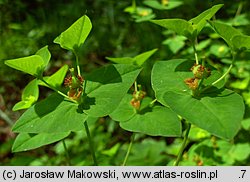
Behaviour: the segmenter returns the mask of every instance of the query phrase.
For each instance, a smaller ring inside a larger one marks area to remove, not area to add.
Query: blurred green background
[[[0,0],[0,165],[66,165],[66,158],[62,142],[55,143],[35,150],[17,153],[11,153],[11,147],[15,138],[15,134],[11,132],[11,126],[23,112],[12,112],[13,105],[20,100],[22,90],[32,78],[27,75],[9,68],[3,64],[4,60],[31,55],[47,44],[53,56],[46,74],[51,75],[64,64],[72,65],[73,54],[53,43],[54,38],[67,28],[82,15],[87,14],[91,19],[93,26],[91,33],[81,50],[80,59],[81,70],[88,72],[110,62],[105,57],[113,57],[134,56],[142,52],[156,48],[160,49],[146,63],[138,81],[146,88],[148,95],[153,96],[150,81],[150,71],[154,62],[158,60],[166,60],[174,58],[193,58],[193,51],[186,39],[152,24],[148,20],[155,18],[180,18],[189,19],[216,4],[223,3],[224,7],[216,14],[216,18],[236,27],[246,34],[250,36],[250,2],[246,0],[225,1],[221,0],[166,0],[136,1],[138,13],[131,12],[132,0],[35,0],[31,1],[25,0]],[[189,144],[180,165],[250,165],[250,90],[249,86],[250,76],[250,52],[245,52],[240,57],[227,79],[227,87],[234,90],[243,96],[246,106],[245,118],[242,122],[242,128],[233,141],[226,141],[219,139],[200,129],[193,127],[190,134]],[[106,116],[97,120],[89,121],[92,135],[94,139],[98,162],[102,165],[121,165],[127,149],[131,134],[119,128],[118,124]],[[127,165],[172,165],[182,142],[180,138],[151,137],[142,134],[138,134],[132,149]],[[197,49],[200,57],[222,72],[228,68],[231,58],[230,51],[226,44],[213,31],[207,24],[199,37],[199,45]],[[65,140],[68,147],[72,165],[92,165],[92,159],[90,153],[85,131],[73,133]],[[40,88],[40,99],[45,98],[51,91],[45,88]]]

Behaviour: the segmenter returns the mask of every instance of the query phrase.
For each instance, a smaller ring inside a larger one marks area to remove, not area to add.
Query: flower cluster
[[[82,86],[84,81],[83,77],[79,75],[75,76],[74,71],[74,69],[72,68],[70,69],[71,75],[69,77],[65,78],[64,83],[65,86],[70,88],[69,89],[69,90],[67,94],[71,99],[75,100],[79,100],[80,96],[81,97],[83,90]]]
[[[140,90],[141,86],[139,85],[138,84],[139,89],[138,91],[134,91],[133,93],[133,97],[131,101],[130,102],[131,105],[137,110],[141,109],[140,108],[141,102],[144,97],[145,97],[146,93],[145,91]]]
[[[188,85],[188,86],[191,90],[195,90],[197,89],[199,84],[199,80],[207,78],[211,75],[211,70],[202,65],[194,64],[196,65],[192,66],[191,71],[193,72],[194,76],[193,78],[188,78],[183,81]]]

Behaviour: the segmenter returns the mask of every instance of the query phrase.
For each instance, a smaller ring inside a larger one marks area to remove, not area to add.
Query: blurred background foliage
[[[223,3],[224,7],[217,13],[215,18],[234,26],[250,36],[250,16],[249,12],[250,2],[246,0],[229,1],[225,0],[140,0],[135,1],[129,0],[38,0],[0,0],[0,165],[66,165],[66,157],[62,142],[55,143],[35,150],[17,153],[11,153],[11,149],[15,136],[11,131],[11,126],[22,113],[11,111],[14,104],[20,100],[22,90],[31,78],[27,75],[9,68],[3,64],[3,60],[26,56],[33,54],[41,47],[48,45],[52,55],[52,60],[46,74],[50,75],[64,64],[72,65],[73,54],[61,48],[52,42],[56,37],[82,15],[87,14],[94,25],[90,35],[81,50],[80,59],[81,69],[86,72],[108,63],[105,57],[113,57],[134,56],[142,52],[156,48],[160,50],[144,65],[144,69],[140,76],[139,82],[146,90],[148,95],[154,97],[150,84],[150,74],[152,66],[156,60],[166,60],[174,58],[193,58],[193,51],[188,42],[185,38],[151,24],[148,20],[155,18],[180,18],[189,19],[216,4]],[[241,129],[233,141],[225,141],[212,136],[205,131],[195,127],[191,129],[189,144],[180,165],[250,165],[250,90],[249,86],[250,78],[250,53],[246,52],[238,58],[235,66],[227,78],[227,87],[234,90],[243,96],[246,106],[246,112]],[[119,128],[117,123],[106,117],[97,120],[89,121],[98,159],[100,165],[121,165],[127,149],[131,134]],[[127,165],[172,165],[182,142],[180,138],[153,137],[137,134]],[[229,49],[223,40],[207,25],[199,37],[197,50],[200,58],[208,62],[222,72],[226,70],[230,63],[231,55]],[[93,165],[85,132],[72,133],[65,141],[67,145],[72,165]],[[40,99],[45,97],[51,92],[45,88],[40,88]],[[134,7],[138,11],[133,11]]]

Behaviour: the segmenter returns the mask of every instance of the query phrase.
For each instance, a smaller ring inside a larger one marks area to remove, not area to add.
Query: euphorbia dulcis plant
[[[109,116],[118,123],[123,129],[134,133],[131,139],[131,143],[123,164],[125,165],[133,142],[135,133],[141,133],[152,136],[175,137],[184,137],[184,141],[176,160],[175,165],[180,161],[188,139],[188,135],[192,125],[199,127],[222,139],[231,140],[238,132],[244,113],[244,104],[241,96],[231,90],[224,88],[224,78],[231,70],[239,52],[250,48],[250,38],[232,27],[215,21],[209,21],[223,5],[216,5],[190,20],[178,19],[170,19],[152,20],[152,22],[186,37],[190,41],[194,51],[194,60],[182,59],[165,60],[155,62],[151,75],[151,81],[154,92],[155,98],[148,97],[142,86],[137,84],[137,78],[149,57],[155,53],[157,49],[150,50],[133,57],[114,58],[106,57],[115,64],[106,65],[90,73],[81,73],[78,57],[78,52],[88,35],[92,27],[90,20],[86,15],[79,19],[57,37],[54,42],[59,44],[63,48],[74,53],[76,67],[69,69],[71,75],[65,78],[68,71],[68,65],[64,66],[51,76],[43,77],[43,72],[47,66],[51,56],[47,46],[43,47],[34,55],[5,61],[6,65],[36,77],[24,89],[21,101],[14,106],[14,110],[27,109],[12,128],[14,132],[19,133],[13,146],[13,151],[15,152],[33,149],[65,138],[72,132],[80,131],[85,127],[89,139],[91,151],[95,165],[98,165],[87,123],[88,119]],[[226,42],[231,49],[233,57],[231,65],[223,75],[205,61],[201,61],[196,51],[197,37],[207,23],[207,21]],[[47,86],[56,92],[44,100],[37,102],[39,95],[39,86]],[[134,83],[134,91],[129,90]],[[62,82],[68,89],[63,88]]]

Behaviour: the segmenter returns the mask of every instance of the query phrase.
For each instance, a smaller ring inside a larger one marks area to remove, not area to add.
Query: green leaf
[[[135,61],[134,58],[128,57],[114,58],[110,57],[106,57],[106,59],[113,62],[113,63],[124,64],[134,64]]]
[[[87,95],[83,97],[84,103],[83,101],[82,108],[86,114],[96,117],[100,117],[105,116],[109,114],[114,111],[117,106],[121,101],[137,77],[141,70],[141,69],[136,66],[124,64],[118,64],[114,65],[110,65],[106,66],[94,71],[94,72],[84,76],[86,81],[86,93]]]
[[[189,78],[194,76],[190,70],[194,63],[193,61],[188,61],[184,59],[176,59],[178,60],[160,61],[155,63],[152,70],[151,81],[152,79],[152,87],[155,92],[155,94],[157,101],[158,101],[164,105],[167,105],[162,97],[166,91],[171,90],[180,90],[184,92],[189,92],[191,95],[191,91],[188,87],[184,82],[185,78]]]
[[[150,106],[151,98],[146,97],[142,100],[140,110],[138,111],[129,103],[133,98],[131,94],[127,94],[120,103],[114,111],[109,116],[114,120],[120,122],[120,125],[123,129],[134,132],[138,132],[154,136],[181,136],[181,125],[177,115],[168,108],[157,106],[152,109]]]
[[[136,110],[130,103],[133,97],[131,94],[126,94],[115,110],[109,115],[113,120],[118,121],[126,121],[133,117],[136,113]]]
[[[227,25],[227,24],[215,21],[208,21],[209,23],[214,29],[225,41],[231,48],[234,48],[232,41],[233,37],[237,35],[242,35],[242,33],[238,30],[229,25]]]
[[[194,98],[190,89],[186,85],[183,81],[187,78],[194,77],[190,69],[193,65],[193,61],[181,60],[170,60],[168,61],[160,61],[155,63],[152,72],[152,86],[156,95],[156,99],[164,105],[169,107],[179,115],[186,119],[189,122],[213,134],[222,138],[229,139],[233,138],[239,128],[241,119],[243,118],[244,110],[244,106],[243,99],[237,94],[229,90],[217,89],[221,88],[221,84],[217,85],[214,88],[208,89],[206,93],[202,93],[200,97]],[[203,81],[205,85],[210,85],[221,76],[217,71],[212,71],[212,75],[207,79]]]
[[[127,161],[127,166],[157,166],[163,164],[166,160],[166,149],[170,146],[167,146],[165,141],[163,140],[157,140],[147,137],[149,138],[143,138],[143,140],[139,140],[139,142],[134,142],[133,145],[132,149]],[[124,144],[123,146],[122,144],[120,151],[124,151],[124,155],[128,148],[128,145]],[[117,165],[118,165],[122,162],[121,161],[117,161]]]
[[[120,125],[123,129],[134,132],[138,132],[153,136],[180,136],[181,134],[181,123],[178,118],[176,114],[171,110],[169,108],[158,106],[152,107],[152,111],[149,110],[148,112],[146,111],[145,113],[137,114],[133,117],[127,121],[123,122],[120,122]]]
[[[150,57],[159,49],[154,49],[149,51],[148,51],[140,54],[134,57],[134,58],[136,65],[141,66],[142,66],[145,61],[149,59],[149,57]]]
[[[153,10],[150,8],[142,7],[133,5],[128,7],[124,10],[124,11],[129,13],[134,18],[137,23],[140,22],[147,21],[152,19],[155,18],[155,14],[153,14]]]
[[[157,0],[145,0],[143,3],[148,6],[155,9],[162,10],[170,10],[176,8],[181,5],[184,3],[180,1],[168,1],[168,4],[166,5],[162,4]]]
[[[244,112],[244,103],[242,97],[232,91],[226,89],[224,90],[218,90],[202,96],[198,98],[195,98],[188,94],[183,92],[177,91],[167,91],[163,97],[166,103],[178,114],[184,118],[189,122],[219,137],[230,140],[236,135],[240,127],[241,123],[240,123],[243,118]]]
[[[48,46],[46,46],[42,48],[36,52],[36,55],[42,56],[40,57],[43,59],[45,67],[48,65],[49,61],[50,61],[51,55],[48,49]]]
[[[162,97],[166,91],[180,91],[192,95],[192,91],[189,88],[185,83],[184,80],[188,78],[192,78],[193,74],[190,70],[190,68],[194,65],[194,61],[190,60],[180,59],[172,59],[174,60],[163,61],[159,61],[154,64],[152,71],[151,79],[152,81],[152,87],[155,92],[156,100],[163,104],[167,106],[166,102],[165,101]],[[212,70],[211,75],[211,76],[203,81],[203,85],[207,86],[209,85],[219,78],[220,78],[221,74],[213,68],[208,65],[207,66]],[[220,88],[224,85],[224,80],[221,81],[215,85],[215,87]]]
[[[81,46],[84,43],[92,28],[92,25],[90,19],[85,15],[80,18],[69,27],[68,29],[61,33],[61,35],[54,40],[55,43],[59,43],[62,48],[76,52]]]
[[[44,64],[45,64],[41,56],[37,55],[33,55],[31,56],[20,58],[8,60],[5,61],[5,64],[12,68],[16,69],[20,71],[24,72],[37,77],[38,76],[40,76],[44,68]]]
[[[170,50],[175,54],[182,48],[186,45],[185,44],[186,37],[177,35],[171,38],[167,38],[165,41],[161,42],[165,45],[167,45]]]
[[[249,158],[250,154],[250,144],[248,143],[239,143],[235,145],[231,148],[230,152],[231,156],[229,157],[231,157],[238,161],[242,161],[242,162],[247,160]]]
[[[57,44],[60,44],[60,41],[61,35],[60,35],[56,37],[53,42]]]
[[[53,94],[42,101],[37,103],[28,109],[17,121],[13,127],[12,131],[16,132],[37,133],[53,133],[73,131],[78,131],[83,129],[83,122],[87,119],[87,115],[79,111],[77,104],[71,102],[66,100],[61,96],[57,94]]]
[[[203,29],[207,22],[207,20],[210,20],[223,5],[224,4],[218,4],[203,12],[194,18],[188,21],[192,23],[194,30],[196,29],[197,31],[197,36],[202,29]]]
[[[42,146],[50,144],[56,142],[65,138],[71,133],[69,132],[65,132],[61,133],[41,133],[37,134],[23,133],[18,134],[12,147],[12,152],[18,152],[30,150],[38,148]]]
[[[234,49],[237,49],[242,51],[243,50],[249,50],[250,48],[250,36],[244,35],[236,35],[232,37],[232,42]]]
[[[250,78],[248,77],[242,80],[237,80],[233,82],[230,83],[230,87],[237,89],[243,90],[247,89],[250,81]]]
[[[53,75],[49,76],[43,77],[44,80],[52,86],[56,88],[60,88],[63,82],[68,70],[68,65],[65,65],[62,67],[56,72]],[[47,84],[46,84],[40,80],[38,81],[39,85],[48,87]]]
[[[137,114],[137,112],[135,108],[131,105],[131,101],[133,97],[131,94],[126,94],[125,96],[117,107],[109,116],[114,120],[120,122],[127,121],[133,117],[133,116]],[[141,111],[150,105],[150,103],[152,100],[151,98],[147,97],[145,97],[141,102],[140,111]]]
[[[203,29],[206,24],[206,21],[212,18],[215,13],[224,5],[220,4],[218,5],[216,5],[209,9],[201,13],[201,14],[194,18],[188,21],[187,21],[183,19],[167,19],[155,20],[151,20],[151,22],[152,22],[163,27],[171,30],[175,32],[180,35],[182,35],[186,37],[192,41],[194,41],[197,36],[202,29]]]
[[[26,109],[32,106],[34,102],[36,102],[39,96],[39,90],[38,86],[37,79],[35,79],[31,81],[24,89],[22,93],[22,97],[21,98],[22,100],[16,104],[14,106],[12,110],[15,111],[22,109]]]
[[[115,63],[122,64],[134,64],[140,66],[142,66],[145,61],[149,59],[149,57],[150,57],[159,49],[155,49],[148,51],[140,54],[132,58],[130,57],[115,58],[107,57],[105,58]]]
[[[245,130],[249,130],[250,132],[250,118],[247,118],[243,120],[241,124],[242,124],[242,128]]]
[[[173,31],[180,35],[182,35],[190,39],[192,39],[193,29],[192,24],[189,22],[183,19],[162,19],[158,20],[151,20],[151,22],[152,22],[163,27]]]

